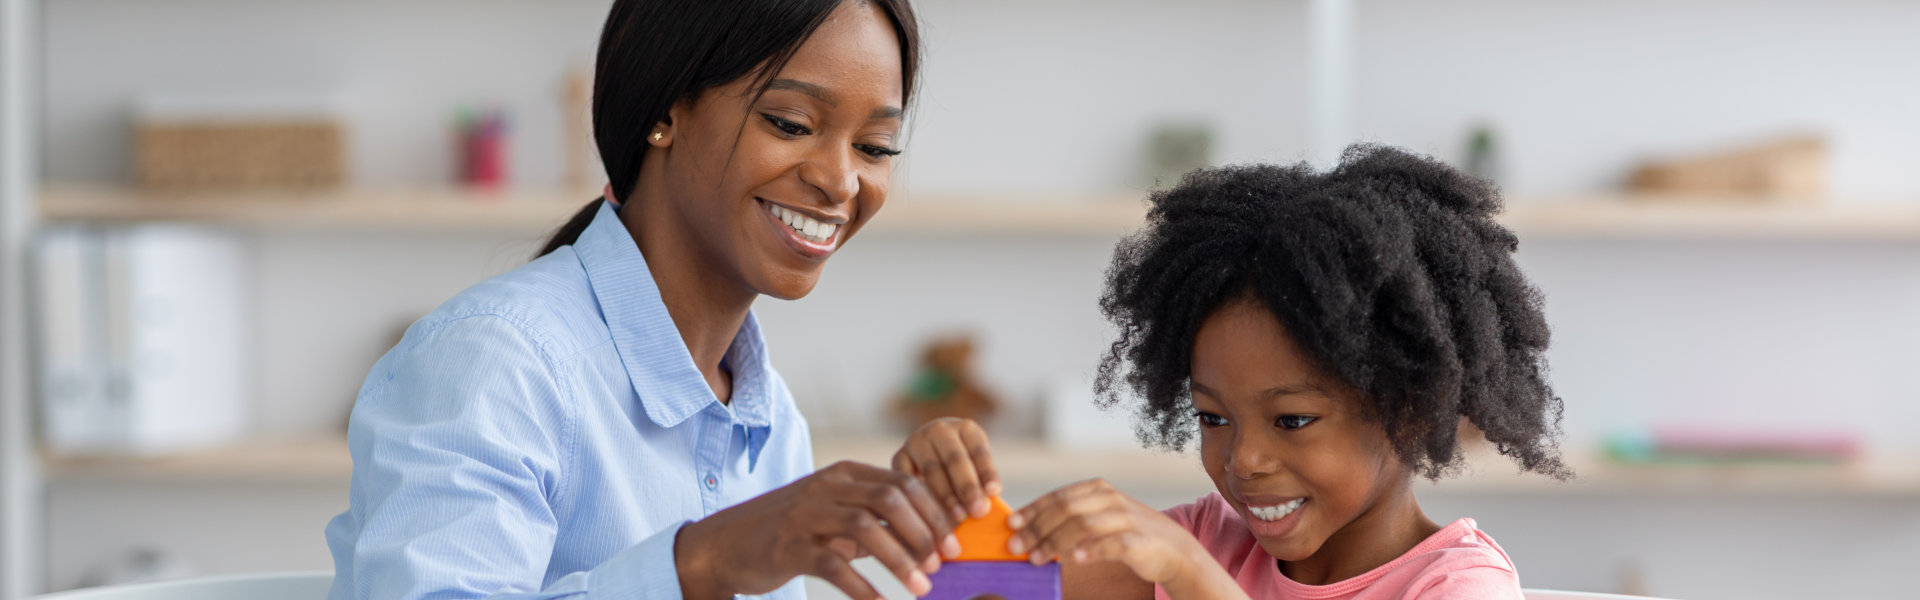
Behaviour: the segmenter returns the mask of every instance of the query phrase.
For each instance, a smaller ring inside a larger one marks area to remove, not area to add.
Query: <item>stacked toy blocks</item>
[[[982,517],[969,519],[956,528],[954,534],[961,545],[961,554],[956,558],[944,561],[939,571],[931,575],[932,591],[925,597],[929,600],[1058,600],[1061,596],[1061,577],[1059,563],[1051,562],[1040,567],[1027,563],[1027,555],[1008,553],[1008,543],[1014,532],[1006,523],[1011,510],[1000,498],[992,498],[992,511]]]

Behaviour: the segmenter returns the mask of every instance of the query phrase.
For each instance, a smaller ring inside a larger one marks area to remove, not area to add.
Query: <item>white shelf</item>
[[[598,190],[538,190],[372,189],[306,193],[274,192],[176,194],[146,193],[126,188],[70,185],[49,187],[40,197],[41,216],[49,223],[107,223],[182,222],[265,230],[378,231],[449,231],[536,234],[556,228],[598,194]],[[893,233],[969,233],[1120,234],[1138,227],[1145,214],[1138,197],[1122,193],[1068,198],[1003,196],[981,197],[926,196],[892,198],[868,230]]]
[[[1874,457],[1843,465],[1622,465],[1587,455],[1569,455],[1566,459],[1579,476],[1572,482],[1558,482],[1539,475],[1521,474],[1504,458],[1479,450],[1469,452],[1469,472],[1460,476],[1415,484],[1420,494],[1487,496],[1592,496],[1699,495],[1778,497],[1872,497],[1920,499],[1920,459],[1909,457]],[[226,447],[155,458],[46,457],[46,475],[53,482],[97,481],[169,483],[345,484],[353,466],[343,438],[316,438],[249,442]],[[1046,489],[1089,478],[1103,477],[1126,489],[1212,489],[1195,455],[1129,450],[1090,452],[1064,450],[1034,441],[1008,440],[995,444],[994,455],[1003,479],[1010,485]],[[818,467],[846,459],[887,467],[899,440],[855,438],[816,442],[815,456]]]
[[[50,223],[186,222],[265,230],[499,232],[531,235],[552,230],[597,194],[597,190],[507,190],[496,192],[453,189],[355,189],[318,193],[261,192],[206,194],[158,194],[111,186],[54,185],[40,195],[41,216]],[[1740,198],[1680,198],[1630,195],[1512,198],[1502,221],[1526,238],[1582,238],[1920,241],[1920,202],[1865,204],[1853,203],[1787,204]],[[1122,235],[1144,223],[1145,206],[1139,191],[1096,194],[991,194],[905,195],[891,199],[869,231],[896,234],[973,234]]]

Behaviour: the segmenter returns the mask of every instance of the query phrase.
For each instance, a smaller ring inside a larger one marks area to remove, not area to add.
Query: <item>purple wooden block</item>
[[[1054,561],[1040,567],[1016,561],[960,561],[943,563],[939,571],[929,576],[933,588],[925,600],[1059,600],[1061,596],[1060,564]]]

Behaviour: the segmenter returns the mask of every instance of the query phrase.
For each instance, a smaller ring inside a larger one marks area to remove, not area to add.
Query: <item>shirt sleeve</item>
[[[559,530],[553,504],[569,492],[564,467],[571,461],[574,430],[570,401],[544,348],[510,319],[491,314],[456,319],[414,332],[374,370],[349,420],[349,443],[354,462],[349,510],[327,527],[337,571],[331,600],[445,598],[628,600],[680,598],[672,545],[680,527],[669,527],[590,570],[557,577],[542,589]]]
[[[1517,576],[1513,571],[1493,566],[1473,566],[1444,572],[1431,579],[1418,594],[1411,597],[1417,600],[1524,600]]]

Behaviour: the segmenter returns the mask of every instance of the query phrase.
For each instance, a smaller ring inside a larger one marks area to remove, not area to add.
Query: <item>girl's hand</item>
[[[922,482],[910,476],[859,463],[841,461],[793,483],[686,525],[675,538],[675,563],[687,598],[725,598],[737,594],[764,594],[803,574],[821,577],[854,599],[881,598],[878,592],[849,565],[853,559],[870,554],[875,557],[916,595],[924,595],[932,588],[925,574],[939,570],[938,551],[950,556],[959,554],[958,543],[950,535],[956,524]]]
[[[1016,531],[1008,547],[1013,553],[1028,552],[1031,563],[1040,564],[1056,559],[1070,566],[1106,561],[1122,563],[1140,579],[1163,586],[1172,597],[1245,598],[1245,593],[1189,532],[1166,515],[1124,494],[1102,479],[1079,482],[1047,494],[1010,515],[1008,524]]]
[[[920,478],[947,507],[953,522],[963,521],[969,516],[985,516],[991,509],[989,498],[1001,495],[1002,485],[993,464],[986,435],[977,423],[968,419],[948,417],[927,422],[917,429],[894,456],[892,462],[894,470]]]

